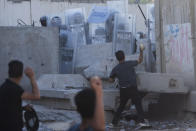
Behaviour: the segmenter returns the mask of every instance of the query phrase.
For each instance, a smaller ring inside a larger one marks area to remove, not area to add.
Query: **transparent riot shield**
[[[65,74],[69,74],[73,73],[73,61],[74,49],[72,48],[61,48],[60,51],[60,57],[59,55],[60,63],[60,73]]]
[[[101,44],[106,43],[106,23],[110,15],[110,12],[106,6],[94,6],[91,10],[91,12],[88,18],[89,30],[89,37],[91,41],[91,44]]]
[[[95,44],[102,44],[106,42],[106,37],[105,24],[91,24],[91,26],[94,31],[92,33],[92,37],[91,35],[92,41],[92,43]]]
[[[74,59],[74,46],[76,42],[75,43],[75,39],[72,38],[72,36],[76,36],[76,34],[72,32],[67,32],[66,30],[62,30],[61,28],[60,33],[60,43],[59,52],[59,56],[60,68],[59,66],[60,73],[65,74],[69,74],[73,73],[74,69],[73,71]]]
[[[151,43],[151,50],[153,54],[155,61],[156,59],[156,47],[155,32],[155,13],[154,4],[147,4],[147,20],[148,18],[150,22],[149,25],[149,29],[150,27],[149,31],[149,35]]]
[[[85,45],[86,45],[86,40],[85,25],[85,14],[84,9],[80,8],[76,9],[71,9],[67,11],[66,10],[65,17],[65,22],[69,31],[72,32],[77,33],[77,34],[78,38],[77,36],[78,42],[79,40],[78,46]],[[73,35],[73,39],[75,39],[74,37]]]
[[[126,15],[116,14],[115,17],[114,27],[113,46],[113,54],[118,50],[122,50],[124,51],[126,55],[130,55],[135,53],[136,49],[135,42],[136,29],[135,16],[131,15]]]

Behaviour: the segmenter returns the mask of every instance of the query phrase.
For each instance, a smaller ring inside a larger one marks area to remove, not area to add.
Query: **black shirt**
[[[124,62],[119,64],[115,67],[113,69],[110,75],[110,78],[118,78],[120,87],[130,87],[135,86],[136,88],[137,84],[136,79],[136,74],[135,69],[134,67],[138,65],[138,61],[126,61]]]
[[[22,115],[22,101],[21,97],[24,91],[20,86],[8,79],[1,85],[0,90],[0,131],[21,131],[23,126]]]

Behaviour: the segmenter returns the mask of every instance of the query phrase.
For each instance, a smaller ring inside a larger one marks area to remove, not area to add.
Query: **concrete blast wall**
[[[50,73],[58,73],[59,61],[58,55],[59,41],[59,30],[56,28],[45,28],[19,27],[21,28],[15,27],[0,27],[0,69],[1,75],[0,80],[1,84],[7,76],[8,64],[10,60],[16,59],[20,60],[24,63],[25,67],[29,66],[33,68],[36,74],[36,78],[43,74]],[[28,85],[29,85],[26,76],[23,81],[23,87],[24,85],[26,89]]]
[[[164,72],[169,73],[181,75],[183,78],[186,86],[190,87],[192,91],[189,94],[186,98],[181,97],[177,97],[177,98],[172,104],[171,100],[169,103],[166,98],[164,101],[168,104],[164,105],[171,108],[172,105],[176,106],[178,104],[179,109],[182,108],[188,111],[196,112],[195,102],[196,94],[196,86],[195,82],[196,70],[195,72],[196,66],[196,38],[196,10],[196,0],[155,0],[156,20],[156,29],[157,51],[157,56],[160,61],[157,61],[158,65],[161,65],[159,69],[160,72]]]
[[[195,19],[193,7],[195,7],[195,1],[193,0],[157,0],[159,1],[155,1],[156,17],[156,27],[157,49],[158,53],[157,54],[158,60],[160,57],[160,61],[158,61],[158,65],[161,65],[160,71],[163,72],[168,73],[177,74],[181,75],[184,79],[185,85],[189,87],[194,90],[196,89],[195,84],[195,55],[194,57],[195,51],[195,41],[193,37],[193,32],[195,32],[193,19]]]

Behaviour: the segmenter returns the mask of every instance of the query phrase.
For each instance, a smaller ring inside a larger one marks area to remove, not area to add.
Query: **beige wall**
[[[84,3],[76,3],[58,2],[54,2],[35,0],[31,0],[31,12],[30,9],[30,2],[26,2],[18,3],[9,2],[6,0],[0,0],[0,26],[17,26],[17,19],[21,19],[26,23],[29,25],[31,24],[31,18],[36,22],[35,24],[36,26],[40,26],[39,21],[40,17],[44,15],[52,15],[59,14],[62,16],[63,16],[63,12],[67,9],[74,8],[80,8],[82,7],[86,9],[87,15],[91,9],[92,6],[95,5],[105,5],[100,3],[99,4],[91,3],[90,4]],[[135,14],[136,16],[136,30],[139,31],[145,31],[146,28],[145,27],[144,20],[137,6],[138,5],[129,5],[129,13],[131,14]],[[142,9],[143,9],[145,14],[147,13],[146,5],[141,5]]]

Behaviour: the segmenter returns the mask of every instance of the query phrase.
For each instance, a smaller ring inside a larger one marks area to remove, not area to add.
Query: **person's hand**
[[[34,74],[33,70],[29,67],[27,67],[24,72],[25,72],[25,75],[30,79],[34,78]]]
[[[140,52],[143,52],[145,50],[145,46],[142,44],[140,44]]]
[[[96,76],[97,77],[92,77],[90,81],[91,88],[95,90],[97,92],[102,92],[102,82],[100,78]]]

